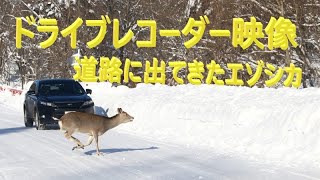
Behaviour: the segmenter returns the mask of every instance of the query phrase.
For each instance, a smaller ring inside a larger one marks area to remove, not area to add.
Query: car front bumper
[[[94,106],[85,107],[81,108],[59,108],[49,107],[43,106],[45,107],[38,108],[39,116],[39,117],[41,124],[58,124],[58,121],[53,118],[59,119],[65,114],[69,112],[75,112],[73,111],[82,112],[90,113],[94,114]]]

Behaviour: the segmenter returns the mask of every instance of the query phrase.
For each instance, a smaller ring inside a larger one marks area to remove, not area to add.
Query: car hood
[[[75,96],[44,96],[39,99],[49,102],[82,102],[91,100],[91,99],[88,95],[84,94],[85,95]]]

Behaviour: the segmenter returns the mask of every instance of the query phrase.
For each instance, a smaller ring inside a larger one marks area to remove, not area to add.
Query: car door
[[[32,94],[27,94],[26,97],[26,104],[29,117],[33,117],[33,112],[36,98],[36,94],[34,93]],[[31,91],[36,92],[36,83],[33,83],[30,88],[29,91],[29,92]]]

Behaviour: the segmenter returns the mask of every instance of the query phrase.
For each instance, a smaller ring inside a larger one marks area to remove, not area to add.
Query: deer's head
[[[133,121],[134,117],[130,116],[127,112],[124,111],[120,108],[118,108],[118,115],[119,113],[121,123],[125,123]]]

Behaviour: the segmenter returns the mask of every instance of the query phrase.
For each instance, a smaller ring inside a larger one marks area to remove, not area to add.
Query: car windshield
[[[39,92],[40,95],[47,96],[73,96],[82,95],[85,93],[84,90],[80,84],[76,82],[72,81],[61,81],[59,82],[44,82],[40,83]]]

